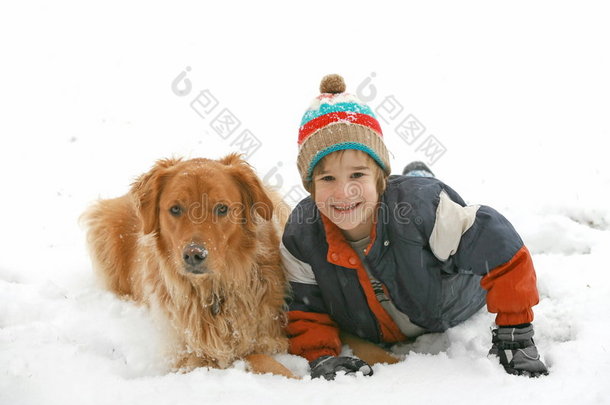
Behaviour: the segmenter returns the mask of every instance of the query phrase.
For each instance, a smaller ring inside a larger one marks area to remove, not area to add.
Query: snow
[[[28,1],[0,5],[0,177],[0,404],[7,404],[328,403],[505,403],[610,403],[610,345],[610,292],[607,253],[610,247],[610,162],[604,140],[610,135],[610,61],[608,7],[604,2],[401,2],[310,2],[297,6],[273,2],[213,3],[42,2]],[[395,173],[411,160],[434,160],[432,170],[472,204],[489,204],[509,217],[533,254],[541,299],[535,309],[535,340],[551,372],[547,378],[529,379],[507,375],[488,353],[493,316],[482,310],[470,320],[442,334],[425,335],[394,350],[406,357],[400,364],[374,366],[374,377],[339,376],[334,382],[309,379],[306,361],[288,354],[277,357],[303,380],[247,373],[243,361],[226,370],[199,369],[187,374],[173,374],[166,354],[172,345],[158,321],[145,309],[119,299],[100,288],[93,276],[78,217],[91,201],[125,194],[131,181],[161,157],[216,157],[257,144],[249,160],[265,180],[280,187],[292,204],[302,195],[295,163],[297,132],[302,114],[317,94],[320,77],[329,73],[343,74],[349,91],[358,92],[380,116]],[[216,132],[212,122],[224,108],[242,123],[234,133]],[[191,85],[172,92],[172,83],[182,72]],[[419,132],[404,132],[406,124],[420,123]]]

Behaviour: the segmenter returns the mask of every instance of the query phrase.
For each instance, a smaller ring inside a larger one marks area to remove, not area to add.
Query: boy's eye
[[[334,177],[329,175],[330,176],[325,176],[319,179],[320,181],[324,181],[326,182],[334,180]]]
[[[365,174],[360,172],[356,172],[351,175],[352,178],[359,178],[365,175]]]

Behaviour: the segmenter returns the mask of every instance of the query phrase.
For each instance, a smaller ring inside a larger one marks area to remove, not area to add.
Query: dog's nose
[[[202,245],[194,244],[190,244],[186,246],[183,252],[183,259],[186,264],[193,267],[197,267],[201,265],[205,260],[207,258],[208,252]]]

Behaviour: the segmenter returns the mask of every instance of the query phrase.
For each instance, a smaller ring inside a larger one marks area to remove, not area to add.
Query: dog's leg
[[[245,360],[248,362],[250,371],[254,373],[260,374],[271,373],[277,375],[281,375],[290,378],[297,379],[297,377],[289,370],[270,356],[263,354],[252,354],[245,357]]]
[[[368,363],[370,365],[381,363],[394,364],[399,362],[400,360],[392,355],[388,352],[377,345],[345,332],[341,332],[340,337],[342,343],[348,345],[353,351],[354,355]]]
[[[197,368],[202,367],[210,367],[217,368],[218,365],[204,359],[191,354],[187,354],[179,358],[175,361],[174,366],[175,371],[184,372],[189,372]]]

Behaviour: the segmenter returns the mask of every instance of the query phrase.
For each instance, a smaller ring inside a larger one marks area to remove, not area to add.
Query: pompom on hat
[[[298,141],[299,148],[297,164],[305,189],[309,189],[314,168],[324,157],[333,152],[348,149],[360,150],[366,153],[389,175],[391,170],[388,151],[384,143],[381,128],[372,110],[354,95],[345,92],[346,86],[342,76],[335,74],[324,76],[319,87],[321,94],[314,100],[302,118]]]

